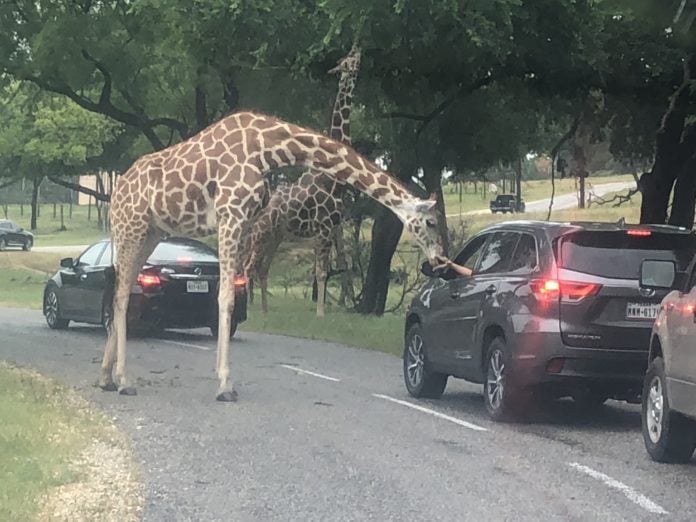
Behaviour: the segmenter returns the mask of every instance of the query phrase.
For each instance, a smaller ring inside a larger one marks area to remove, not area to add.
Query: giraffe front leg
[[[101,367],[101,373],[99,381],[99,386],[105,391],[116,391],[117,387],[113,379],[113,367],[115,360],[116,345],[117,343],[116,333],[112,320],[112,322],[107,332],[107,340]]]
[[[317,283],[317,309],[316,311],[317,317],[325,317],[325,311],[326,285],[330,259],[331,241],[330,240],[321,240],[317,246],[315,266],[316,279]]]

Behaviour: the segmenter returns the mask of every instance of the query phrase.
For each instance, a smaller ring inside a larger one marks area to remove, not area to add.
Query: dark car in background
[[[493,419],[504,419],[524,412],[527,399],[543,396],[554,398],[570,396],[585,408],[596,408],[609,398],[638,402],[647,365],[652,325],[668,289],[648,289],[640,286],[641,263],[646,259],[674,261],[678,278],[683,277],[696,251],[696,236],[684,229],[666,226],[636,226],[602,223],[559,223],[520,221],[492,225],[474,236],[453,261],[474,270],[471,277],[458,276],[453,270],[435,274],[426,262],[422,270],[431,277],[414,299],[407,314],[405,328],[404,373],[406,387],[412,396],[436,398],[443,394],[449,375],[482,384],[486,408]]]
[[[132,288],[127,315],[129,329],[154,331],[169,328],[187,328],[210,327],[212,335],[217,336],[218,311],[219,261],[215,251],[202,242],[181,238],[170,238],[160,242],[140,272]],[[112,249],[110,240],[102,240],[88,247],[77,259],[67,258],[61,260],[61,269],[45,284],[43,309],[48,326],[54,329],[66,328],[70,321],[99,324],[107,328],[112,318],[112,299],[114,288]],[[247,289],[246,278],[239,276],[234,279],[235,303],[231,329],[233,336],[239,323],[247,319]]]
[[[0,251],[4,251],[9,247],[21,247],[23,250],[28,251],[32,248],[34,241],[34,237],[32,233],[25,230],[13,222],[9,220],[0,219]]]
[[[506,194],[496,196],[495,200],[490,201],[489,208],[493,214],[500,212],[501,213],[510,213],[517,212],[524,213],[526,209],[526,205],[523,199],[513,194]]]

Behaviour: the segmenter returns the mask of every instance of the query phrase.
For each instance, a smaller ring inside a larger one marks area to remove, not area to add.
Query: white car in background
[[[692,457],[696,444],[696,264],[692,263],[689,273],[676,275],[674,262],[662,260],[645,260],[641,268],[641,291],[647,293],[666,288],[678,288],[665,296],[653,327],[649,355],[649,363],[642,394],[642,431],[646,448],[653,460],[660,462],[688,462]]]

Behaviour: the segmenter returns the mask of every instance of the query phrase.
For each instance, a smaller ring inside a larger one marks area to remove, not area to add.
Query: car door
[[[685,414],[696,417],[696,268],[687,287],[688,292],[681,295],[669,312],[669,329],[671,340],[670,349],[666,351],[665,355],[667,359],[665,362],[671,407]]]
[[[456,310],[456,319],[452,321],[447,333],[446,348],[451,359],[455,361],[465,374],[473,375],[478,368],[481,347],[475,342],[477,325],[482,319],[483,312],[500,288],[502,275],[509,269],[511,260],[520,236],[519,232],[505,231],[497,231],[486,243],[475,266],[473,274],[470,278],[460,278],[452,283],[452,308]]]
[[[456,374],[461,366],[461,359],[466,353],[461,353],[453,348],[453,339],[457,334],[452,332],[462,330],[462,324],[475,318],[470,316],[472,312],[462,308],[459,299],[460,292],[465,288],[469,279],[456,274],[452,271],[444,275],[444,283],[432,291],[431,299],[432,316],[434,325],[432,329],[435,339],[431,344],[432,350],[439,361]],[[478,262],[480,255],[492,234],[486,233],[473,238],[460,252],[454,259],[455,263],[473,270]]]
[[[24,242],[23,237],[20,232],[20,228],[13,222],[9,222],[9,227],[7,235],[8,243],[15,246],[19,245],[23,245]]]
[[[106,245],[106,242],[99,242],[85,250],[75,262],[72,268],[67,268],[61,271],[61,306],[66,316],[72,319],[94,322],[101,319],[101,298],[98,304],[98,310],[94,310],[97,306],[94,289],[95,283],[99,277],[98,271],[101,271],[103,276],[104,267],[99,267],[97,263]]]

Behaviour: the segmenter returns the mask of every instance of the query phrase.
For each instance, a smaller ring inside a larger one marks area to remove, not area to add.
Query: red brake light
[[[144,289],[150,289],[154,287],[159,286],[161,282],[159,275],[153,274],[142,273],[138,275],[137,284]]]
[[[234,286],[237,287],[246,287],[247,285],[247,279],[244,275],[239,275],[234,277]]]
[[[560,300],[566,302],[578,302],[586,298],[597,294],[601,288],[601,284],[590,283],[586,283],[548,279],[549,280],[537,280],[530,283],[532,291],[538,300],[543,301],[549,301]]]
[[[642,229],[628,229],[626,233],[631,236],[644,237],[646,237],[651,236],[652,232],[650,230]]]

